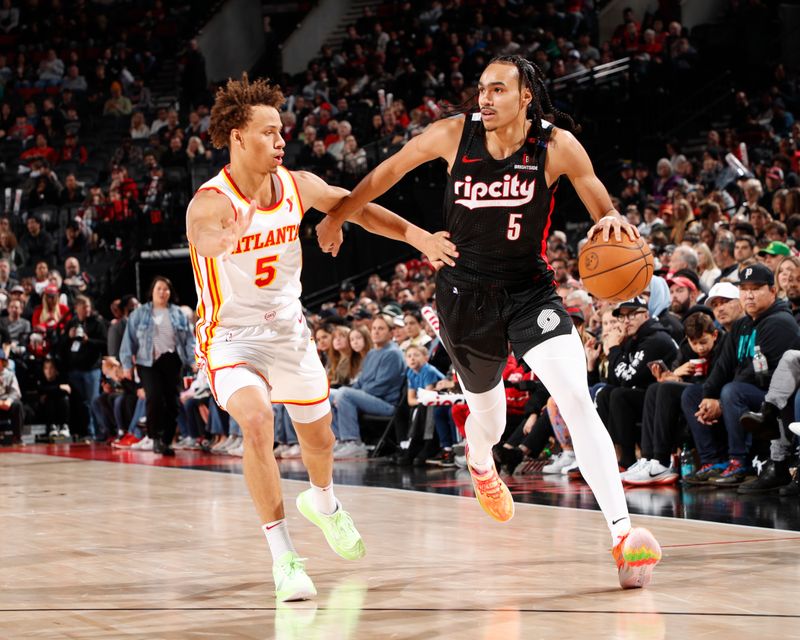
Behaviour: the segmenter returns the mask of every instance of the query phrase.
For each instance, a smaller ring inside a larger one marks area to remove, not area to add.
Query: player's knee
[[[316,429],[311,433],[303,433],[301,446],[307,452],[321,454],[328,453],[333,450],[335,443],[335,437],[330,427]]]
[[[263,409],[252,409],[239,419],[237,421],[242,428],[243,436],[246,446],[251,446],[258,449],[268,446],[271,449],[273,445],[273,429],[274,419],[271,412]]]

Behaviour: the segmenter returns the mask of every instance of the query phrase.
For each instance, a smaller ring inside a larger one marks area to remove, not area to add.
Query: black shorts
[[[441,271],[437,274],[436,303],[441,324],[440,330],[441,337],[463,387],[474,394],[489,391],[499,383],[507,362],[509,342],[515,356],[520,359],[533,347],[553,337],[570,334],[574,326],[553,286],[549,284],[541,287],[511,290],[489,284],[481,288],[456,282]]]

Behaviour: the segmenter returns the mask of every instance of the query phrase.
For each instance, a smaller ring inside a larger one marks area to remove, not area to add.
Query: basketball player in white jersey
[[[232,163],[200,188],[187,208],[187,230],[198,298],[197,349],[198,364],[206,369],[216,402],[240,423],[244,437],[244,475],[272,554],[276,596],[279,601],[313,598],[317,592],[292,544],[285,520],[279,472],[273,453],[273,402],[284,403],[295,425],[312,488],[298,495],[297,506],[304,516],[321,528],[331,548],[343,558],[354,560],[362,557],[366,549],[348,513],[334,495],[332,483],[333,445],[328,380],[318,356],[299,303],[302,256],[298,233],[304,212],[311,207],[326,213],[348,193],[307,172],[290,172],[282,166],[284,144],[278,110],[285,100],[279,88],[262,80],[250,81],[246,74],[218,91],[212,112],[209,133],[215,147],[229,146]],[[407,242],[432,259],[451,263],[456,253],[445,232],[430,234],[377,205],[368,204],[350,219],[376,234]]]
[[[446,160],[449,176],[445,199],[445,225],[461,254],[454,267],[445,264],[437,272],[437,306],[444,343],[456,369],[470,409],[466,427],[468,465],[479,504],[493,518],[504,523],[514,515],[514,501],[493,463],[492,448],[501,438],[506,423],[506,400],[501,377],[510,341],[517,358],[523,358],[550,393],[569,426],[580,470],[593,492],[609,526],[620,585],[624,588],[645,587],[662,555],[659,544],[648,530],[631,525],[612,441],[593,404],[585,377],[586,361],[582,343],[554,288],[554,275],[544,251],[559,177],[566,175],[596,223],[588,234],[639,235],[615,209],[605,188],[597,178],[586,151],[570,132],[571,118],[553,109],[541,71],[522,57],[513,55],[495,58],[482,73],[478,87],[478,109],[463,116],[439,120],[372,171],[317,228],[321,249],[335,253],[341,240],[340,223],[366,203],[380,196],[412,169],[432,159]],[[566,127],[556,127],[544,118],[545,113]]]

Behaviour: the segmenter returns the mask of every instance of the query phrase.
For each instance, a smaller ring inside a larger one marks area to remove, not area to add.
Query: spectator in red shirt
[[[20,155],[20,159],[26,163],[38,158],[45,160],[50,164],[55,164],[58,160],[58,154],[48,143],[46,136],[43,133],[36,136],[35,146],[25,151]]]
[[[71,313],[68,306],[59,303],[59,289],[54,285],[48,285],[44,290],[44,294],[42,297],[42,303],[34,309],[32,320],[32,326],[35,328],[43,328],[46,330],[54,329],[59,332],[62,332],[66,324],[71,319]]]
[[[127,166],[123,165],[117,165],[112,170],[112,181],[108,191],[111,192],[117,190],[123,199],[131,199],[135,201],[139,201],[139,195],[138,188],[135,181],[128,176]]]
[[[58,155],[58,162],[76,162],[80,165],[84,165],[88,159],[88,153],[86,147],[78,143],[78,137],[76,133],[72,132],[67,134],[63,145]]]

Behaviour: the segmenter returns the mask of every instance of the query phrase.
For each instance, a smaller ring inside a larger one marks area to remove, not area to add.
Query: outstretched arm
[[[458,256],[455,246],[448,240],[449,235],[446,231],[432,234],[416,226],[394,213],[376,204],[369,203],[350,214],[347,218],[371,232],[391,239],[406,242],[428,257],[431,262],[441,261],[451,266],[455,266],[452,258]],[[320,178],[310,172],[293,172],[304,206],[317,209],[327,214],[349,195],[348,191],[342,188],[329,185]]]
[[[198,192],[189,205],[186,222],[187,238],[201,257],[226,257],[235,251],[239,240],[250,225],[256,209],[255,199],[243,216],[232,209],[230,201],[224,196],[211,190]]]
[[[394,186],[406,174],[418,166],[434,159],[444,158],[450,167],[454,161],[464,123],[464,118],[449,118],[430,125],[422,134],[411,139],[402,149],[379,165],[362,180],[353,190],[328,212],[328,216],[317,228],[318,241],[322,250],[337,255],[341,242],[341,226],[351,216]]]
[[[621,232],[625,231],[632,240],[640,236],[637,228],[629,223],[614,207],[606,189],[595,174],[592,164],[585,150],[575,137],[569,131],[557,129],[553,134],[547,156],[546,173],[553,180],[561,175],[566,175],[596,224],[589,231],[587,235],[591,238],[598,232],[602,232],[604,241],[608,239],[612,230],[617,240],[621,240]]]

